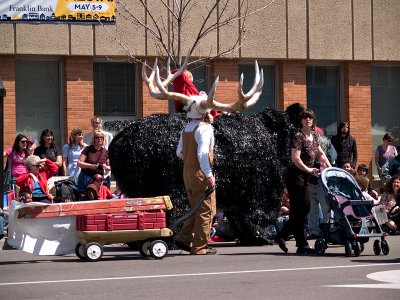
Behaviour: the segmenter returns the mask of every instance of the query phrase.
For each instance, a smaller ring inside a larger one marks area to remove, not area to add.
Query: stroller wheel
[[[353,248],[354,254],[356,257],[360,256],[361,252],[361,248],[360,243],[361,242],[355,241],[353,243]]]
[[[388,243],[386,240],[382,240],[381,245],[382,252],[384,255],[388,255],[390,250]]]
[[[381,253],[381,249],[380,242],[379,240],[375,240],[373,244],[373,250],[375,255],[379,255]]]
[[[352,249],[350,241],[345,241],[345,245],[344,243],[345,249],[345,253],[346,257],[350,257],[352,253]]]
[[[314,246],[316,256],[317,255],[323,255],[325,253],[326,245],[325,240],[322,238],[318,238],[320,239],[317,239]]]

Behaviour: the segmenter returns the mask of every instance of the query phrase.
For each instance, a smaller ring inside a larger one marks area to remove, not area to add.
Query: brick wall
[[[6,90],[6,96],[4,99],[4,122],[3,124],[4,136],[2,137],[4,142],[4,148],[12,146],[14,142],[16,134],[16,107],[15,84],[15,60],[13,56],[0,56],[0,79],[3,81],[4,87]]]
[[[90,121],[94,114],[94,95],[93,72],[93,57],[66,57],[64,61],[64,93],[64,130],[65,142],[67,142],[71,130],[78,127],[82,129],[85,134],[91,130]]]
[[[138,93],[138,115],[139,117],[143,116],[147,116],[153,114],[168,113],[168,100],[159,100],[154,98],[150,96],[149,90],[145,82],[141,80],[141,76],[142,68],[140,64],[136,64],[140,69],[138,73],[140,74],[140,81]],[[146,61],[149,66],[153,66],[154,62],[154,58]],[[159,61],[159,69],[165,70],[166,66],[162,66]],[[147,67],[147,76],[150,76],[151,70]],[[166,73],[162,72],[161,75],[164,79],[166,74]],[[144,99],[141,103],[140,99]]]
[[[280,99],[279,108],[284,111],[288,106],[294,103],[299,103],[307,107],[306,77],[306,61],[282,61],[279,65],[279,81]]]
[[[351,134],[356,138],[358,153],[358,164],[363,163],[367,165],[370,165],[372,153],[372,138],[371,115],[371,77],[370,62],[350,62],[345,64],[344,70],[345,102],[345,114],[348,118]]]
[[[238,93],[237,91],[239,83],[238,81],[239,77],[238,70],[238,60],[233,59],[231,60],[218,60],[214,62],[211,66],[210,73],[210,89],[214,81],[217,76],[219,76],[219,80],[216,91],[215,95],[215,99],[219,102],[224,103],[231,103],[235,102],[238,98]]]

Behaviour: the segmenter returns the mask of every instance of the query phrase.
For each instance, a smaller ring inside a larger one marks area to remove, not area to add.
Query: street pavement
[[[216,244],[218,255],[193,256],[177,250],[170,250],[167,256],[161,260],[141,257],[139,253],[121,245],[106,246],[101,260],[97,262],[88,262],[80,260],[73,254],[61,256],[35,256],[18,250],[8,249],[5,245],[0,252],[0,299],[149,299],[320,299],[400,299],[400,236],[387,237],[390,247],[390,252],[387,256],[381,255],[375,256],[372,249],[373,239],[366,243],[364,252],[358,257],[346,257],[342,246],[329,246],[324,256],[296,256],[294,240],[288,242],[289,253],[285,254],[276,246],[262,246],[244,247],[231,243]]]

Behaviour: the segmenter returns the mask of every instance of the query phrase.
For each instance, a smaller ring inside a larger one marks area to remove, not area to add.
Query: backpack
[[[60,180],[55,182],[56,194],[54,201],[55,203],[66,202],[70,202],[81,201],[81,194],[79,189],[77,185],[73,179],[69,179]]]

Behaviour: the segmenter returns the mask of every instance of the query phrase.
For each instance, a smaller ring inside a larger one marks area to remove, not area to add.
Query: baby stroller
[[[365,199],[354,177],[345,170],[337,168],[328,168],[322,171],[321,177],[324,188],[327,193],[327,199],[331,208],[331,215],[329,223],[321,224],[322,238],[317,239],[315,243],[315,250],[317,255],[323,255],[329,244],[340,245],[344,245],[345,249],[345,255],[348,257],[352,255],[358,256],[364,251],[364,244],[368,242],[370,237],[376,237],[381,238],[374,241],[373,248],[375,255],[379,255],[382,252],[386,256],[389,252],[389,245],[385,239],[385,235],[380,226],[377,215],[372,213],[373,202]],[[386,214],[384,208],[382,213]]]

